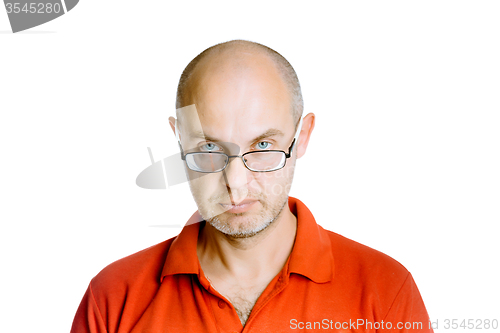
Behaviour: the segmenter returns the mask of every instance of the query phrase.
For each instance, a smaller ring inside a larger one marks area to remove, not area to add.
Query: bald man
[[[398,262],[386,255],[320,227],[304,203],[288,195],[292,183],[296,160],[305,154],[315,123],[315,115],[310,113],[303,117],[303,102],[298,78],[292,67],[279,53],[258,43],[238,40],[216,45],[199,54],[184,70],[178,86],[176,118],[170,117],[169,122],[177,141],[191,191],[198,208],[178,236],[112,263],[93,278],[75,316],[71,332],[278,332],[327,330],[421,332],[432,332],[425,307],[411,274]]]

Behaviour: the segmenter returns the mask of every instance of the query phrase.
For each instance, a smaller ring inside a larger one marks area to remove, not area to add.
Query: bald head
[[[201,53],[190,62],[183,72],[180,79],[177,92],[176,109],[192,104],[192,96],[199,89],[203,89],[202,83],[206,81],[209,76],[218,75],[227,75],[227,80],[236,79],[244,80],[247,77],[254,75],[268,76],[270,80],[279,80],[278,85],[284,85],[288,91],[291,106],[290,111],[295,123],[301,117],[303,109],[303,101],[299,82],[296,74],[293,68],[284,57],[275,51],[263,45],[257,43],[241,40],[233,40],[210,47]]]

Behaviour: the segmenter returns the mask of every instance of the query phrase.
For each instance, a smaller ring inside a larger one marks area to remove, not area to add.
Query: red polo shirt
[[[316,224],[314,217],[305,205],[297,199],[289,197],[289,207],[297,219],[297,234],[291,255],[281,271],[270,283],[257,301],[246,323],[243,328],[233,305],[211,287],[200,266],[196,251],[198,234],[202,223],[189,223],[198,217],[196,212],[178,236],[112,263],[92,279],[75,316],[71,332],[134,332],[208,332],[212,333],[235,332],[355,331],[360,332],[432,332],[425,307],[411,274],[398,262],[384,254],[327,230]]]

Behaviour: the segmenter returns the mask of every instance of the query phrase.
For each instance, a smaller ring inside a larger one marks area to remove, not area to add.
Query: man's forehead
[[[260,115],[253,115],[249,114],[245,117],[240,117],[237,115],[233,117],[229,117],[215,114],[200,113],[195,104],[189,106],[179,109],[177,113],[179,122],[186,139],[204,139],[212,141],[227,141],[228,137],[234,137],[238,136],[247,140],[255,140],[270,137],[281,137],[285,135],[286,126],[293,121],[291,115],[288,115],[287,119],[280,119],[277,117],[263,117]]]

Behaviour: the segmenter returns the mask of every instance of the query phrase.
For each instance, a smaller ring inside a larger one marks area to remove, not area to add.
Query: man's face
[[[186,104],[194,104],[195,107],[185,108],[179,115],[179,128],[184,152],[201,151],[223,152],[229,155],[240,155],[247,152],[259,150],[281,150],[287,152],[293,140],[296,125],[291,114],[290,96],[286,86],[271,61],[262,55],[238,54],[244,58],[237,63],[231,62],[231,56],[212,58],[198,65],[189,86]],[[272,223],[287,203],[294,172],[295,160],[295,152],[291,158],[287,159],[285,167],[279,170],[270,172],[253,172],[247,169],[240,158],[232,158],[223,172],[204,174],[201,178],[200,173],[187,169],[191,190],[200,213],[205,220],[222,233],[236,237],[249,237],[263,230]]]

